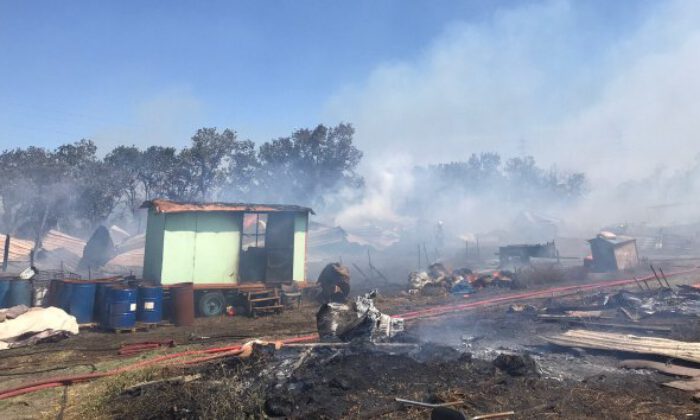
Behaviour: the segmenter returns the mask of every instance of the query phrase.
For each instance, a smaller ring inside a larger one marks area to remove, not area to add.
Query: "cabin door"
[[[266,278],[266,283],[287,283],[293,281],[294,239],[294,225],[295,217],[294,213],[270,213],[268,216],[268,221],[265,240],[267,253]]]

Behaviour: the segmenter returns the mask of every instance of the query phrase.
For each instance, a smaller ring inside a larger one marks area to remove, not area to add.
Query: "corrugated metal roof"
[[[636,239],[632,237],[626,236],[621,236],[619,235],[613,238],[609,238],[603,237],[599,235],[595,238],[589,240],[588,242],[590,242],[598,240],[604,241],[616,246],[624,244],[631,242],[636,241]]]
[[[179,202],[161,199],[155,199],[143,203],[141,208],[153,208],[158,213],[208,212],[305,212],[315,214],[311,208],[294,205],[264,204],[238,203],[227,203],[215,202],[207,203],[185,202]]]
[[[86,242],[78,238],[66,234],[56,230],[50,230],[42,240],[42,246],[44,250],[52,252],[60,249],[64,249],[70,253],[79,257],[82,256]],[[29,255],[34,246],[34,241],[12,237],[10,241],[9,257],[8,258],[9,261],[29,261]],[[0,234],[0,261],[2,258],[2,253],[4,249],[5,239],[5,234]]]

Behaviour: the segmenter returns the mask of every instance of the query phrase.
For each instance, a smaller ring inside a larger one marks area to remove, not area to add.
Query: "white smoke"
[[[700,193],[699,182],[686,182],[683,188],[669,188],[671,180],[678,181],[700,152],[700,53],[700,2],[682,1],[647,4],[633,27],[600,35],[581,12],[581,1],[549,1],[500,11],[489,21],[473,24],[453,24],[414,60],[379,65],[360,85],[345,87],[330,100],[326,112],[336,120],[353,121],[357,129],[357,143],[368,159],[393,153],[409,154],[408,164],[465,160],[470,154],[493,150],[507,156],[531,154],[544,166],[557,164],[560,169],[585,172],[592,184],[588,199],[563,217],[594,226],[619,220],[643,220],[652,217],[648,207],[680,201],[685,196]],[[360,205],[347,213],[357,215],[391,214],[390,206],[407,192],[404,183],[386,183]],[[373,163],[367,166],[378,173],[367,177],[395,179],[409,172],[409,168]],[[665,221],[698,218],[700,211],[683,211],[679,214],[665,214]],[[493,220],[493,208],[488,215]]]

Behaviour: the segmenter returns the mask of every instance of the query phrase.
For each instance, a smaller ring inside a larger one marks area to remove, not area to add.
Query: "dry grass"
[[[188,370],[169,368],[153,368],[131,372],[99,380],[87,385],[78,386],[71,390],[70,400],[75,401],[74,405],[64,413],[66,419],[76,419],[137,418],[141,419],[156,418],[243,418],[251,416],[256,419],[262,416],[264,403],[264,381],[251,381],[250,372],[256,361],[202,366],[203,378],[189,383],[165,382],[149,387],[142,392],[136,394],[124,392],[130,387],[136,384],[196,372],[196,367]]]

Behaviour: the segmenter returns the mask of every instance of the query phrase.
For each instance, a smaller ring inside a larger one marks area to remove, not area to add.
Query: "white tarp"
[[[59,334],[78,334],[79,328],[75,317],[68,314],[61,309],[54,307],[48,308],[32,308],[26,312],[14,319],[9,319],[0,323],[0,349],[4,349],[12,347],[13,342],[20,338],[24,339],[32,335],[43,333],[42,336],[51,336],[44,332],[48,331]]]

